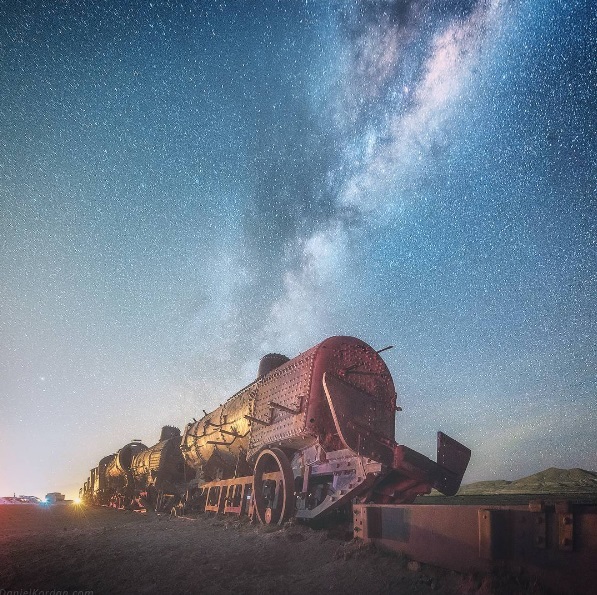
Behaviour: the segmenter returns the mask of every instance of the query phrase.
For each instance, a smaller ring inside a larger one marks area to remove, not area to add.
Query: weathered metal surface
[[[249,410],[250,386],[235,395],[213,412],[194,422],[187,425],[182,439],[181,450],[187,463],[193,468],[197,470],[203,480],[209,481],[221,478],[232,478],[238,471],[239,464],[242,466],[245,459],[249,437],[249,422],[245,417]],[[241,474],[247,470],[241,469]]]
[[[289,361],[288,357],[284,355],[275,353],[269,353],[262,357],[260,361],[257,376],[257,378],[264,376],[285,363]]]
[[[383,471],[383,464],[355,455],[349,448],[327,454],[325,460],[314,460],[307,463],[302,492],[296,495],[296,517],[305,520],[311,520],[328,513],[350,503],[359,494],[367,493],[373,486]]]
[[[262,450],[255,464],[253,480],[253,498],[255,514],[262,524],[273,524],[282,525],[294,512],[294,478],[290,463],[284,452],[277,448]]]
[[[97,470],[97,490],[100,491],[107,489],[106,472],[108,467],[116,455],[112,454],[106,456],[101,459],[98,465]]]
[[[307,412],[311,390],[311,369],[314,349],[312,349],[282,365],[257,381],[251,389],[251,430],[248,451],[248,458],[256,456],[260,449],[275,444],[293,449],[299,449],[315,441],[314,433],[307,431]]]
[[[570,505],[568,512],[558,512],[554,506],[533,507],[529,506],[415,505],[392,505],[358,504],[353,506],[355,537],[407,555],[414,560],[463,572],[474,571],[486,572],[499,568],[517,570],[521,568],[559,593],[578,594],[592,594],[597,583],[597,506]]]
[[[241,391],[226,403],[229,408],[232,403],[245,408],[251,427],[247,454],[249,458],[255,456],[261,448],[275,443],[287,448],[298,449],[314,443],[317,437],[322,442],[334,440],[334,427],[326,400],[322,379],[326,370],[351,380],[346,385],[362,391],[376,391],[369,394],[379,412],[376,417],[368,419],[366,423],[380,426],[387,439],[393,439],[395,402],[396,398],[392,380],[383,361],[371,347],[356,339],[348,337],[332,337],[275,369]],[[190,452],[194,452],[205,446],[196,440],[194,444],[186,444]],[[205,423],[207,416],[195,424],[196,428]],[[203,459],[209,459],[209,450],[205,449],[206,454],[200,453]],[[197,464],[198,456],[190,462]],[[248,393],[249,401],[245,401]]]
[[[266,357],[257,379],[213,412],[186,426],[181,448],[188,463],[196,470],[199,482],[216,482],[250,474],[263,449],[279,448],[290,461],[296,489],[295,513],[299,518],[312,519],[350,502],[355,497],[384,502],[409,502],[436,487],[450,492],[458,487],[471,452],[455,441],[441,435],[441,455],[445,464],[439,464],[395,442],[396,393],[391,375],[378,352],[358,338],[340,336],[329,338],[291,360],[275,354]],[[265,486],[253,484],[253,491],[258,509],[270,495]],[[207,507],[217,506],[209,501],[216,499],[215,492],[210,494]],[[263,522],[265,513],[258,516]]]
[[[339,436],[345,445],[358,455],[363,455],[388,465],[392,464],[393,458],[394,432],[394,404],[392,397],[387,394],[375,394],[369,393],[325,371],[322,380],[329,407]]]
[[[437,454],[438,474],[433,486],[435,488],[447,496],[455,495],[458,491],[463,477],[471,457],[471,451],[466,447],[442,432],[437,432]]]
[[[135,489],[147,489],[150,485],[159,490],[173,490],[177,484],[184,484],[186,479],[184,459],[180,450],[180,431],[176,428],[168,427],[169,431],[162,430],[161,437],[165,436],[169,437],[138,453],[134,456],[131,465],[131,472],[135,481]]]
[[[107,467],[106,470],[107,475],[114,478],[124,476],[130,471],[132,461],[134,456],[143,450],[148,449],[145,445],[136,441],[126,445],[118,451]]]
[[[442,434],[438,435],[438,464],[395,441],[396,394],[392,378],[379,352],[360,340],[352,337],[339,336],[329,338],[289,361],[278,353],[263,357],[257,379],[234,395],[214,411],[186,425],[179,449],[195,476],[188,476],[182,507],[206,497],[205,511],[220,507],[219,499],[230,487],[221,482],[251,476],[263,451],[279,452],[290,464],[278,470],[286,487],[283,517],[294,514],[305,519],[314,519],[352,501],[407,502],[435,487],[449,494],[457,490],[470,456],[468,449]],[[170,426],[159,443],[149,449],[133,442],[122,449],[97,473],[106,480],[107,488],[101,492],[120,502],[132,499],[131,491],[143,486],[149,494],[136,496],[139,505],[145,505],[140,498],[151,499],[151,488],[159,489],[158,480],[175,475],[176,464]],[[265,471],[253,477],[252,490],[259,517],[263,522],[269,514],[275,520],[281,492],[279,479],[274,491]],[[201,491],[204,484],[209,484],[208,492]],[[91,483],[96,486],[95,473]]]
[[[205,512],[212,512],[224,514],[248,515],[250,511],[250,505],[252,493],[252,477],[244,477],[240,478],[210,482],[205,484],[200,488],[201,492],[200,498],[204,501],[203,505]]]

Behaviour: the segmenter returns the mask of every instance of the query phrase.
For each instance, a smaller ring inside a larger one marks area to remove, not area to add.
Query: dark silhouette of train
[[[357,338],[338,336],[329,338],[291,360],[279,354],[268,354],[261,360],[257,379],[234,395],[214,411],[188,424],[182,436],[177,428],[164,426],[158,443],[149,448],[137,441],[129,443],[116,453],[101,460],[81,490],[82,499],[91,503],[181,513],[192,510],[250,515],[261,523],[280,524],[291,517],[308,520],[318,519],[353,502],[408,503],[434,488],[449,496],[457,492],[470,458],[470,449],[438,431],[437,462],[395,441],[396,390],[389,371],[378,351]]]

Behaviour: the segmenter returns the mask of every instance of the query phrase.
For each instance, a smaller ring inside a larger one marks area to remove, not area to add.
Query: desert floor
[[[324,593],[469,594],[473,595],[544,593],[537,586],[520,578],[464,575],[414,563],[394,554],[382,552],[353,541],[346,527],[316,530],[300,525],[289,525],[279,529],[251,525],[248,521],[202,515],[196,518],[175,518],[101,508],[87,508],[66,504],[46,507],[31,505],[0,505],[0,594],[49,591],[92,591],[94,595],[128,593],[242,593]]]

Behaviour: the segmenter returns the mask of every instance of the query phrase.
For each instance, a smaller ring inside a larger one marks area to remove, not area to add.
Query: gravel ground
[[[90,592],[94,595],[127,593],[275,594],[282,593],[363,593],[491,595],[545,593],[535,585],[509,577],[463,575],[419,564],[350,540],[351,535],[345,527],[315,530],[301,525],[288,525],[279,529],[252,525],[245,520],[200,515],[196,518],[176,518],[108,509],[58,505],[47,507],[32,505],[0,505],[0,595],[38,590],[37,595],[43,591]]]

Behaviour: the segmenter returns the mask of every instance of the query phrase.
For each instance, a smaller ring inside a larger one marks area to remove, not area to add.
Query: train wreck
[[[266,524],[281,524],[292,517],[309,521],[318,519],[352,503],[405,504],[434,488],[449,496],[457,492],[470,458],[470,450],[445,434],[437,432],[437,462],[395,441],[396,392],[391,375],[378,350],[353,337],[338,336],[329,338],[291,360],[276,353],[267,355],[261,360],[257,379],[234,395],[214,411],[188,423],[181,437],[177,429],[166,426],[158,443],[150,448],[133,441],[115,454],[101,460],[81,490],[81,497],[89,502],[120,507],[146,507],[178,514],[190,510],[250,515],[256,521]]]

